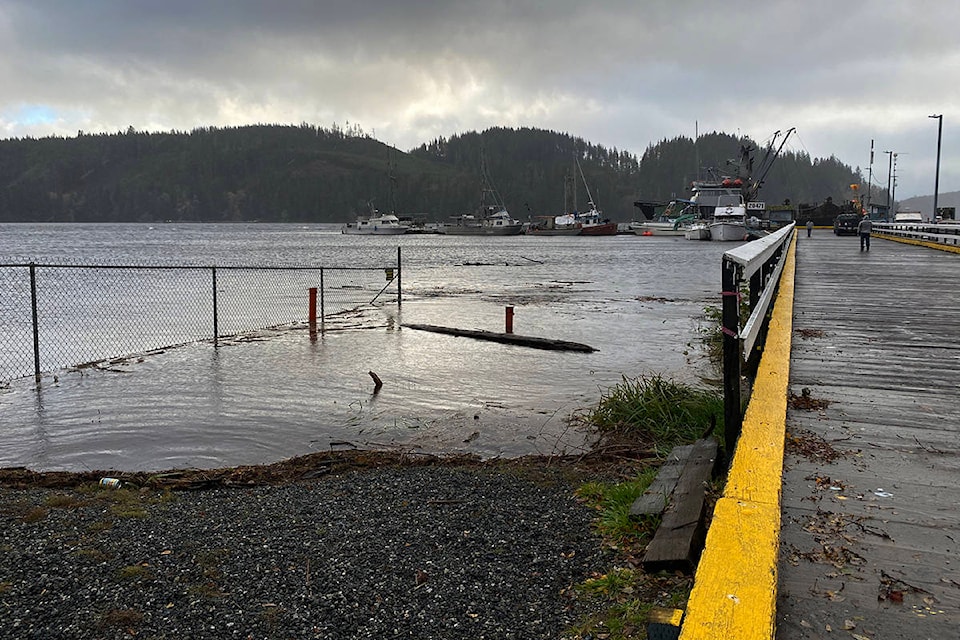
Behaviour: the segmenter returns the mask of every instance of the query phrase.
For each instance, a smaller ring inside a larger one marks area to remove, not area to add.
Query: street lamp
[[[935,224],[938,210],[938,199],[939,177],[942,131],[942,114],[930,115],[929,118],[934,118],[938,119],[938,132],[937,153],[935,182],[935,189],[933,205],[933,215],[932,220]]]

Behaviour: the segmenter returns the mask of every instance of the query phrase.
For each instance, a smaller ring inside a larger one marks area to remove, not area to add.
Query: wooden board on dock
[[[707,485],[711,481],[717,458],[718,445],[714,438],[700,439],[691,446],[669,498],[661,523],[646,550],[642,563],[645,570],[680,569],[692,573],[701,552],[706,533],[705,512]],[[675,449],[671,456],[675,453],[679,456],[682,452]]]
[[[596,351],[596,349],[588,345],[574,342],[537,337],[516,335],[511,333],[499,333],[482,330],[470,330],[423,324],[402,324],[403,327],[418,330],[503,343],[540,349],[585,352],[587,353]]]

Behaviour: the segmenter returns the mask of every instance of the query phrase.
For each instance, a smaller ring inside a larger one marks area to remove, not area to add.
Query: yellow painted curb
[[[875,236],[883,239],[907,244],[916,245],[948,252],[956,253],[960,253],[960,246],[937,243],[909,238],[905,238],[879,233]]]
[[[782,471],[791,345],[797,234],[789,248],[770,322],[763,353],[722,498],[717,502],[697,570],[679,640],[772,640],[775,630]]]

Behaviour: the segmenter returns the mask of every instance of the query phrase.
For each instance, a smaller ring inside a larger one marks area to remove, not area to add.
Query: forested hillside
[[[720,133],[701,136],[695,146],[692,139],[680,137],[650,145],[641,158],[622,150],[604,148],[567,134],[537,129],[493,128],[434,140],[408,152],[393,149],[357,129],[323,128],[305,124],[298,126],[264,125],[230,128],[202,128],[187,132],[147,133],[131,129],[114,134],[80,134],[73,138],[12,139],[0,141],[0,221],[116,222],[123,221],[222,221],[343,222],[368,212],[370,208],[439,220],[476,209],[484,184],[481,166],[515,218],[556,214],[587,204],[587,189],[608,218],[621,221],[637,218],[636,200],[665,200],[673,196],[687,197],[698,166],[729,173],[728,160],[737,157],[741,145],[750,145],[760,156],[764,151],[755,142]],[[759,196],[769,202],[820,202],[830,195],[836,200],[845,198],[850,184],[858,181],[856,171],[834,159],[812,159],[804,154],[783,153],[772,167]]]

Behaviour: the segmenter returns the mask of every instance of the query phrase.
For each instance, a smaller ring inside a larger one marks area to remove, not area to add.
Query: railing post
[[[217,275],[216,266],[211,267],[212,273],[212,293],[213,315],[213,324],[214,344],[215,348],[218,347],[218,337],[219,333],[218,326],[218,309],[217,286]]]
[[[402,271],[401,248],[399,245],[397,248],[397,300],[398,308],[402,303],[402,280],[401,282]]]
[[[38,310],[37,292],[36,283],[36,264],[31,262],[29,266],[31,295],[32,319],[33,342],[35,377],[35,381],[39,383],[41,377],[39,347],[39,333]]]
[[[739,280],[740,266],[724,257],[722,267],[722,306],[721,329],[723,336],[723,377],[724,399],[724,431],[725,445],[728,463],[732,458],[742,425],[741,398],[741,341],[739,335]]]

